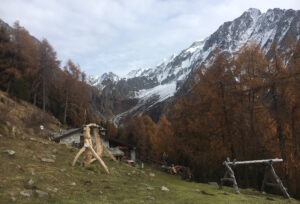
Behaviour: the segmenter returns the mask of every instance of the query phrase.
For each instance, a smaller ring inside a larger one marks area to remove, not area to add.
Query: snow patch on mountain
[[[128,73],[125,78],[128,79],[142,76],[146,73],[148,73],[146,72],[150,69],[144,69],[140,68],[142,69],[133,70]]]
[[[206,40],[203,40],[199,41],[195,41],[189,48],[184,51],[187,52],[188,52],[192,54],[196,51],[202,49],[204,45],[205,41]]]
[[[161,84],[150,89],[146,89],[140,90],[137,92],[136,93],[136,98],[138,98],[142,100],[142,101],[146,101],[154,96],[158,96],[158,100],[155,102],[157,103],[165,100],[170,97],[174,96],[174,95],[176,91],[176,82],[171,82],[173,83],[165,84]]]

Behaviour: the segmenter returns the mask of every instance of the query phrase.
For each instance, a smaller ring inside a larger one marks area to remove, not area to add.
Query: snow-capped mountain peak
[[[254,8],[250,8],[245,12],[243,13],[247,13],[253,18],[251,19],[256,19],[261,15],[261,11],[258,9]]]
[[[139,69],[133,70],[128,73],[125,78],[128,79],[134,78],[136,77],[140,77],[146,75],[146,73],[150,71],[152,69],[141,68]]]
[[[105,81],[109,80],[110,81],[114,83],[118,82],[120,79],[120,77],[112,72],[107,72],[109,73],[104,73],[100,78],[100,79],[102,82]]]
[[[134,99],[139,102],[130,108],[122,111],[125,112],[131,110],[139,110],[143,107],[143,112],[157,104],[171,97],[177,92],[177,88],[181,86],[184,82],[196,69],[208,67],[214,61],[214,52],[217,48],[220,52],[224,52],[229,57],[233,57],[241,48],[247,44],[255,42],[261,47],[266,56],[271,52],[272,45],[276,45],[279,53],[287,53],[290,49],[291,43],[296,43],[300,38],[300,11],[279,9],[270,9],[264,13],[259,10],[254,8],[250,8],[239,17],[232,21],[226,22],[219,27],[215,32],[203,40],[194,42],[187,48],[183,50],[178,54],[172,56],[168,59],[163,61],[158,65],[151,69],[139,69],[130,72],[125,79],[116,84],[115,90],[120,89],[117,93],[122,96],[120,101],[126,101],[126,107],[128,107],[128,103],[127,99]]]
[[[108,84],[116,84],[120,79],[121,78],[117,75],[111,72],[107,72],[109,73],[105,73],[100,76],[89,76],[87,79],[87,83],[98,88],[100,90],[104,89]]]

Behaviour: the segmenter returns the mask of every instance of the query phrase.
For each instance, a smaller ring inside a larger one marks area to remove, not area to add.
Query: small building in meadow
[[[107,131],[105,128],[101,127],[100,126],[99,131],[100,135],[103,145],[109,149],[115,157],[119,160],[130,160],[134,161],[136,160],[136,156],[135,147],[134,147],[128,143],[125,142],[114,138],[111,138],[107,137]],[[56,134],[50,138],[51,140],[61,144],[72,146],[77,148],[81,148],[83,146],[84,142],[83,129],[81,128],[73,128]],[[92,139],[94,138],[91,131],[91,135]]]
[[[50,138],[51,140],[56,142],[57,143],[64,144],[75,147],[80,148],[83,146],[83,133],[82,128],[74,128],[56,134]]]
[[[124,154],[122,158],[127,160],[131,160],[135,162],[136,160],[136,148],[128,143],[125,142],[121,140],[113,138],[109,138],[108,141],[110,150],[112,148],[116,148],[123,152],[124,152]]]

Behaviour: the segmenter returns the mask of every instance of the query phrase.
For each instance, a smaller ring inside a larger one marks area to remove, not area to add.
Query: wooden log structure
[[[223,162],[223,165],[225,165],[226,171],[224,177],[225,178],[221,178],[221,182],[219,187],[222,188],[222,187],[224,183],[224,181],[229,181],[233,183],[233,188],[234,188],[236,193],[239,194],[240,194],[240,193],[236,180],[234,173],[234,172],[230,166],[231,165],[227,162],[231,162],[230,161],[228,157],[227,160]]]
[[[93,130],[93,134],[95,138],[96,148],[97,151],[96,151],[99,157],[101,157],[103,153],[104,151],[108,157],[109,156],[112,160],[117,161],[117,160],[113,155],[103,144],[100,137],[98,128],[94,128]],[[91,160],[91,163],[97,160],[95,159],[97,158],[95,158]]]
[[[75,166],[76,162],[80,156],[81,154],[85,153],[85,157],[83,163],[85,167],[87,166],[94,161],[98,160],[101,165],[104,169],[107,174],[109,174],[109,169],[101,158],[102,153],[104,152],[115,161],[117,160],[115,158],[108,149],[104,146],[102,142],[99,134],[98,131],[99,126],[97,124],[91,123],[92,124],[85,125],[83,129],[84,131],[84,144],[83,146],[76,155],[72,163],[72,166]],[[93,128],[93,134],[95,138],[95,146],[93,143],[90,133],[91,128]],[[96,151],[94,150],[94,146],[96,147]]]
[[[228,181],[233,183],[233,187],[238,195],[240,193],[234,173],[232,167],[239,165],[263,164],[266,166],[264,174],[264,178],[262,184],[261,190],[264,194],[265,185],[266,186],[278,187],[286,198],[290,199],[290,196],[287,191],[282,182],[276,173],[274,167],[273,168],[273,163],[278,162],[283,162],[283,159],[277,159],[279,158],[271,159],[258,160],[246,161],[234,161],[236,160],[231,161],[228,157],[223,163],[226,169],[224,177],[220,179],[222,180],[221,181],[219,186],[221,189],[225,181]],[[268,174],[270,171],[276,183],[273,183],[267,182]]]

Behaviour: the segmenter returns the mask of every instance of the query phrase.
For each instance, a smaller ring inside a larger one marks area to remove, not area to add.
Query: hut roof
[[[114,138],[107,138],[107,139],[110,143],[111,144],[114,146],[125,146],[131,149],[132,149],[135,147],[127,142]]]
[[[59,133],[55,135],[51,138],[51,140],[56,141],[61,139],[72,135],[77,133],[81,133],[82,132],[82,128],[72,128],[74,129],[70,129],[61,133]]]

